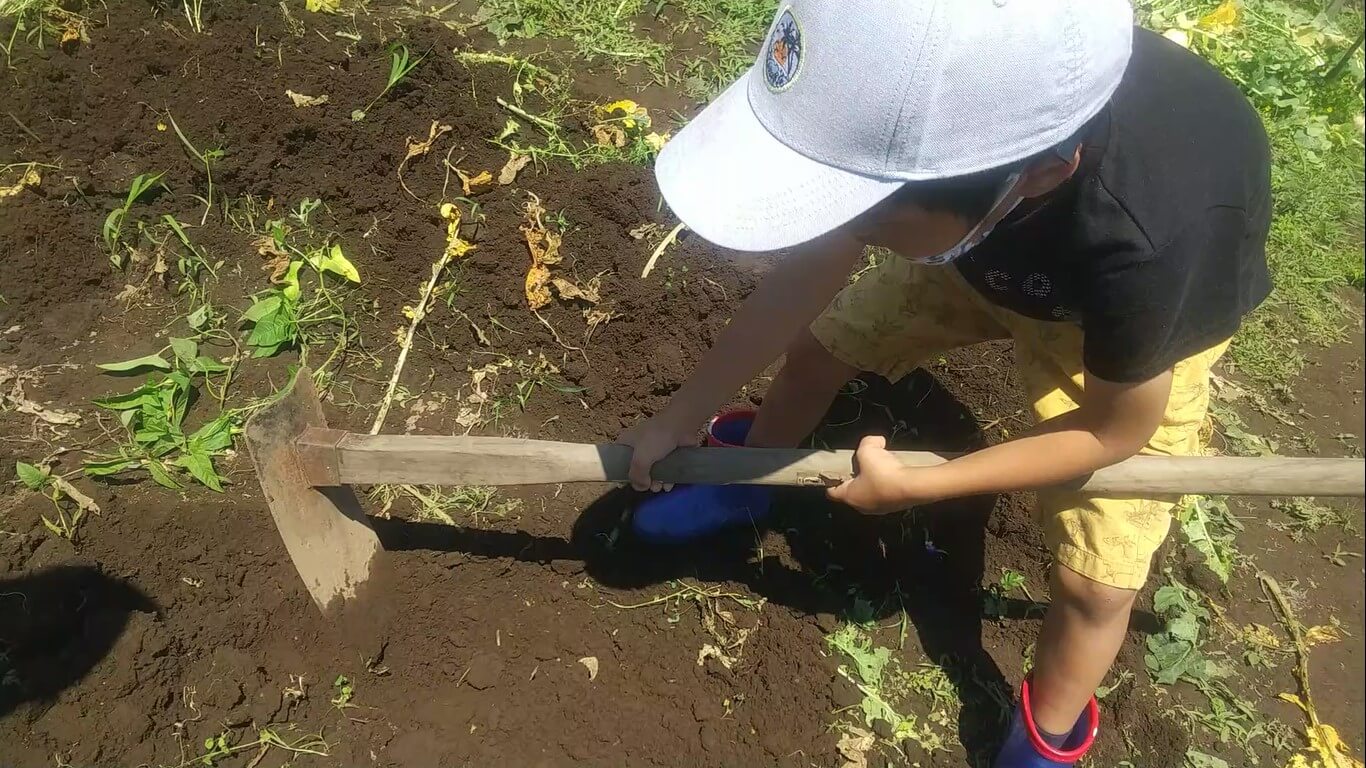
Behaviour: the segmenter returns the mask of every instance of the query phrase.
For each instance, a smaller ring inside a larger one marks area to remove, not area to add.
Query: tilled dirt
[[[965,499],[882,519],[859,518],[807,491],[787,491],[766,528],[736,532],[688,549],[658,550],[631,539],[624,522],[635,496],[606,486],[513,489],[517,509],[447,525],[369,504],[386,550],[359,599],[332,623],[321,619],[289,562],[244,455],[222,461],[228,492],[163,490],[144,479],[95,484],[75,479],[102,507],[71,543],[46,533],[39,522],[48,500],[7,483],[0,510],[0,765],[183,765],[205,753],[204,739],[226,732],[240,746],[268,727],[291,745],[320,732],[327,757],[248,748],[223,758],[222,765],[657,765],[839,765],[833,724],[851,700],[824,638],[854,606],[874,612],[880,641],[947,667],[963,707],[945,752],[873,752],[873,763],[986,764],[1032,645],[1039,612],[1017,599],[1004,621],[982,619],[981,585],[1017,569],[1044,599],[1048,560],[1023,497]],[[42,185],[0,202],[0,331],[0,365],[36,372],[28,397],[84,415],[83,426],[56,434],[17,412],[0,414],[0,476],[61,446],[58,469],[69,472],[118,425],[88,402],[136,383],[97,372],[94,364],[157,351],[186,301],[137,270],[112,271],[98,240],[101,225],[137,173],[164,171],[166,184],[133,207],[135,219],[173,213],[216,265],[212,299],[239,312],[267,282],[250,233],[228,224],[218,208],[199,226],[207,180],[165,125],[171,119],[199,148],[222,147],[212,178],[220,201],[252,196],[278,217],[307,197],[323,199],[318,226],[331,231],[364,275],[355,303],[363,341],[338,364],[326,406],[333,426],[367,429],[398,349],[393,337],[445,243],[436,203],[462,196],[453,168],[498,171],[507,154],[487,140],[505,127],[512,80],[503,66],[466,67],[448,54],[466,41],[440,25],[403,21],[408,46],[428,58],[360,123],[350,116],[383,88],[393,19],[335,20],[295,11],[309,29],[297,32],[274,5],[216,4],[204,37],[145,5],[113,3],[84,43],[15,55],[0,123],[0,163],[45,162]],[[406,396],[387,421],[387,431],[454,433],[473,370],[498,359],[546,360],[556,371],[518,407],[478,432],[601,443],[666,401],[766,265],[684,237],[647,280],[637,277],[650,248],[670,225],[647,168],[619,164],[584,168],[529,166],[513,185],[480,188],[462,234],[477,246],[455,271],[457,287],[429,315],[403,374]],[[894,447],[966,450],[1023,427],[1006,346],[959,351],[897,384],[873,380],[837,400],[817,441],[846,447],[871,430],[893,435]],[[528,257],[520,228],[530,193],[565,222],[562,273],[582,283],[599,276],[604,307],[615,314],[588,339],[583,306],[558,301],[535,316],[522,296]],[[1179,765],[1190,739],[1146,686],[1123,686],[1103,703],[1107,725],[1094,764]],[[298,354],[244,363],[232,399],[272,393]],[[397,173],[407,138],[425,139],[433,121],[453,127],[430,154]],[[731,669],[698,654],[716,641],[718,616],[739,660]],[[1141,642],[1131,642],[1120,662],[1144,680]],[[284,91],[330,97],[324,106],[294,108]],[[1135,640],[1157,624],[1143,611],[1134,617]],[[659,597],[706,589],[706,600]],[[662,227],[639,239],[630,233],[651,222]],[[759,402],[762,378],[741,396]]]

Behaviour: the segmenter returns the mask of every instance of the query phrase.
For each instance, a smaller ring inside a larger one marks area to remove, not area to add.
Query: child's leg
[[[1006,338],[1007,332],[982,307],[972,292],[951,267],[919,266],[897,256],[892,256],[862,273],[790,347],[783,367],[771,385],[747,439],[747,445],[762,447],[794,447],[815,429],[842,385],[862,371],[871,371],[895,380],[909,373],[926,358],[954,348],[992,339]]]
[[[1097,689],[1103,682],[1124,641],[1136,591],[1112,587],[1090,579],[1061,564],[1054,564],[1051,580],[1051,602],[1036,644],[1032,676],[1031,701],[1035,724],[1045,733],[1059,735],[1069,733]]]
[[[841,387],[860,372],[857,368],[842,361],[826,349],[809,330],[804,330],[787,352],[783,367],[772,382],[746,439],[748,446],[778,448],[795,447],[817,427]]]
[[[1071,732],[1106,676],[1125,639],[1132,603],[1148,577],[1152,556],[1168,534],[1176,498],[1124,499],[1102,498],[1058,490],[1039,490],[1037,515],[1053,557],[1052,602],[1037,641],[1030,690],[1034,724],[1045,733],[1060,735]],[[1081,372],[1081,334],[1068,326],[1043,327],[1011,323],[1018,367],[1037,420],[1052,418],[1075,408],[1085,380]],[[1201,451],[1200,433],[1208,406],[1210,369],[1227,345],[1223,344],[1175,364],[1172,390],[1161,425],[1141,453],[1162,455],[1195,455]]]

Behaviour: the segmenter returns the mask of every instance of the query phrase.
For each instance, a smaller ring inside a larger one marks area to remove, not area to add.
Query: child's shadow
[[[608,587],[639,588],[682,576],[743,583],[772,602],[811,614],[830,614],[888,625],[905,614],[929,660],[944,666],[963,705],[959,718],[959,736],[969,756],[988,755],[1001,736],[1013,690],[982,645],[981,586],[985,564],[986,522],[997,502],[994,496],[945,501],[904,514],[865,516],[826,500],[820,491],[786,488],[775,497],[778,510],[766,527],[782,533],[790,558],[775,552],[756,565],[752,559],[761,531],[737,531],[708,540],[705,545],[660,549],[606,544],[634,495],[629,492],[607,494],[580,516],[571,539],[577,555],[583,557],[591,576]],[[816,447],[853,448],[863,434],[881,434],[889,437],[889,449],[959,451],[980,447],[984,439],[972,414],[925,371],[918,371],[894,385],[873,376],[854,381],[836,401],[813,440]]]
[[[819,489],[780,490],[775,499],[777,510],[760,529],[734,530],[688,546],[662,547],[631,542],[626,515],[640,496],[628,490],[611,491],[591,503],[575,521],[570,539],[394,520],[373,520],[385,548],[460,551],[477,556],[543,562],[579,558],[594,581],[614,589],[646,589],[680,577],[708,583],[739,582],[771,602],[820,618],[821,614],[890,625],[905,614],[929,660],[945,666],[962,706],[958,726],[960,740],[976,765],[998,742],[1012,701],[1012,688],[982,645],[981,585],[984,570],[986,522],[996,504],[995,496],[960,499],[923,507],[911,513],[874,517],[861,515],[827,500]],[[862,434],[884,434],[893,449],[969,450],[984,441],[973,416],[929,374],[919,370],[894,386],[875,378],[854,382],[836,401],[813,441],[817,447],[853,448]],[[1024,615],[1028,606],[1013,605],[1011,615]]]

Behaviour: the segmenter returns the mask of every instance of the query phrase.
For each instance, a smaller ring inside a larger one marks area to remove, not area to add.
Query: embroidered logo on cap
[[[785,90],[793,84],[800,73],[804,58],[804,52],[801,28],[789,8],[780,14],[774,26],[766,46],[764,73],[766,83],[770,90],[777,91]]]

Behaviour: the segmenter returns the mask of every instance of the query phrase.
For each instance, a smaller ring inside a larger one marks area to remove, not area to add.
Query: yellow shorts
[[[1045,420],[1075,408],[1083,387],[1082,332],[1074,323],[1037,321],[987,302],[951,267],[922,266],[893,255],[869,269],[841,293],[811,328],[815,337],[842,362],[896,380],[928,360],[954,348],[990,340],[1013,338],[1016,364],[1036,419]],[[1049,490],[1039,492],[1036,516],[1054,560],[1097,582],[1123,589],[1141,589],[1149,572],[1152,556],[1167,536],[1177,498],[1129,499],[1099,498],[1073,492]],[[1195,455],[1201,451],[1201,432],[1208,406],[1210,369],[1227,348],[1227,341],[1174,365],[1172,392],[1161,425],[1142,453],[1162,455]]]

